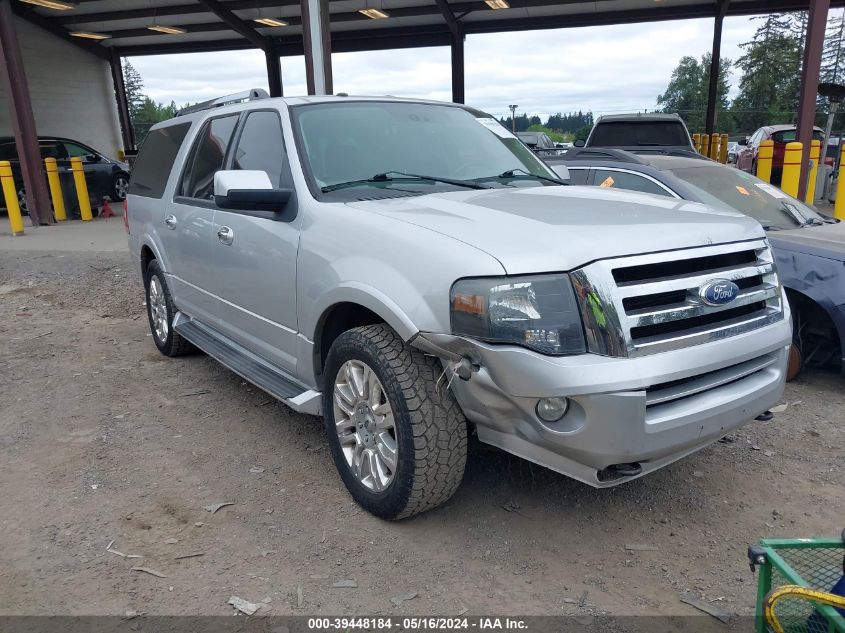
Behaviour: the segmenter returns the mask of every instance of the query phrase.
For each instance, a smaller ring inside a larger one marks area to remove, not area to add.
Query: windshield
[[[743,171],[730,167],[707,165],[698,167],[677,168],[669,171],[682,180],[698,195],[703,203],[727,207],[754,218],[765,227],[779,229],[792,229],[804,224],[823,221],[822,217],[809,207],[770,184]]]
[[[690,138],[683,125],[676,121],[644,121],[634,121],[602,122],[596,125],[589,139],[589,147],[658,146],[691,146]]]
[[[293,122],[306,174],[318,190],[342,183],[355,183],[356,187],[399,187],[412,193],[428,192],[434,188],[459,189],[458,185],[437,181],[406,178],[396,172],[466,181],[494,177],[509,171],[518,170],[547,178],[557,178],[525,145],[492,117],[455,106],[412,103],[368,101],[364,102],[347,101],[292,107]],[[537,186],[553,183],[540,180],[520,179],[486,183],[492,186]],[[373,178],[386,173],[391,177]]]

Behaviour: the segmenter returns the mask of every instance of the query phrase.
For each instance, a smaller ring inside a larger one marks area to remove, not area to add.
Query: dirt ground
[[[263,605],[260,612],[275,614],[571,614],[695,614],[680,598],[694,596],[730,613],[749,614],[754,608],[756,580],[747,567],[746,546],[762,537],[837,536],[845,525],[845,379],[832,373],[810,372],[786,388],[787,409],[769,423],[754,422],[712,447],[647,477],[613,489],[597,490],[502,452],[473,444],[464,483],[450,503],[404,523],[386,523],[359,510],[344,490],[327,451],[319,419],[293,413],[202,354],[169,360],[151,342],[136,272],[123,253],[37,253],[0,251],[0,614],[232,614],[227,602],[232,594]],[[221,502],[233,503],[212,514],[204,507]],[[416,596],[396,607],[390,598]]]

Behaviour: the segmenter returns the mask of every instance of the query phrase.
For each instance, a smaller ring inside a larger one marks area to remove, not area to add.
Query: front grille
[[[732,336],[772,323],[784,317],[772,255],[765,240],[744,242],[600,261],[573,273],[573,280],[582,303],[582,311],[592,351],[614,356],[636,356],[685,347]],[[699,289],[710,281],[728,279],[739,287],[739,295],[728,304],[715,306],[705,303],[699,296]]]

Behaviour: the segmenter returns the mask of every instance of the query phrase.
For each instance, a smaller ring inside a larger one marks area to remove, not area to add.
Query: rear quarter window
[[[156,129],[148,134],[141,147],[132,169],[129,190],[129,194],[154,198],[162,198],[165,188],[176,157],[187,133],[191,125],[190,121]]]

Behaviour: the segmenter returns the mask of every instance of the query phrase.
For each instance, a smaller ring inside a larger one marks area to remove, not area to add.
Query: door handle
[[[229,227],[225,226],[221,226],[217,231],[217,236],[219,241],[225,245],[231,245],[233,241],[234,237],[233,230]]]
[[[177,219],[175,215],[169,214],[171,215],[166,216],[165,221],[167,228],[171,229],[171,230],[176,228],[177,223]]]

